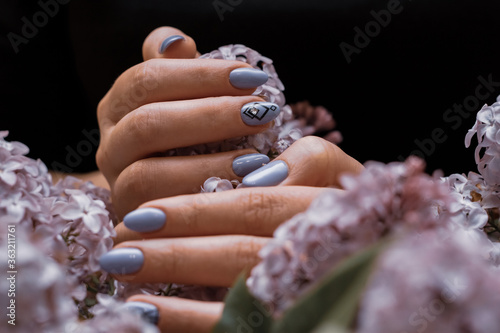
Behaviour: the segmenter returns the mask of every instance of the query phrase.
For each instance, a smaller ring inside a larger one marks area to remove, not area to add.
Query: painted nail
[[[136,313],[139,315],[148,322],[153,323],[151,324],[157,325],[157,324],[159,320],[159,312],[156,306],[153,305],[149,303],[141,302],[136,302],[130,301],[132,302],[126,302],[124,306],[132,312]]]
[[[186,39],[182,36],[178,35],[174,35],[165,39],[161,44],[159,49],[159,53],[162,54],[163,54],[168,47],[175,42],[180,40],[184,40]]]
[[[149,232],[156,231],[160,229],[165,225],[166,221],[166,217],[165,213],[161,210],[156,208],[141,208],[131,212],[124,217],[123,221],[125,226],[129,229],[139,232]]]
[[[261,70],[252,68],[238,68],[231,71],[229,78],[232,85],[237,88],[242,89],[246,89],[255,88],[267,82],[269,78],[268,74]]]
[[[109,273],[114,274],[118,274],[122,275],[131,274],[135,273],[140,270],[143,264],[144,260],[144,256],[142,252],[138,249],[134,248],[118,248],[110,251],[99,258],[99,263],[102,269]]]
[[[246,186],[250,187],[267,186],[272,186],[277,185],[287,178],[288,174],[288,166],[284,161],[278,160],[270,163],[260,168],[249,174],[243,178],[242,183]]]
[[[270,161],[269,157],[263,154],[259,154],[255,153],[256,154],[249,154],[237,157],[232,163],[232,167],[235,174],[240,177],[244,177],[245,176],[266,164]]]
[[[276,104],[269,102],[252,102],[244,105],[241,110],[241,116],[243,121],[248,125],[252,126],[265,124],[271,121],[277,117],[280,113],[280,107]]]

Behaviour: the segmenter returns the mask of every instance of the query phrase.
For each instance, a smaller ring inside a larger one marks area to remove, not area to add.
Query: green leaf
[[[281,319],[273,325],[272,333],[298,333],[311,332],[318,327],[318,332],[325,332],[330,327],[335,327],[337,331],[341,332],[350,328],[356,316],[359,302],[372,269],[375,260],[386,244],[385,240],[374,245],[346,259],[336,266],[323,280],[297,301],[293,307],[286,311]]]
[[[272,319],[272,314],[256,299],[251,295],[246,286],[246,273],[242,273],[228,295],[225,301],[225,305],[222,316],[220,320],[213,329],[212,333],[254,332],[266,333],[270,330]]]

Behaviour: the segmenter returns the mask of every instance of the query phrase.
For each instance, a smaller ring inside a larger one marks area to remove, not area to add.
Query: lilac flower
[[[189,285],[170,283],[159,283],[155,284],[147,283],[126,283],[115,281],[116,289],[115,298],[122,300],[125,300],[131,296],[139,294],[161,296],[170,296],[203,301],[223,301],[225,296],[228,292],[228,288],[218,287],[212,287]]]
[[[341,181],[345,191],[333,190],[322,195],[313,202],[306,212],[299,214],[283,224],[275,231],[273,240],[258,253],[263,260],[253,270],[246,284],[256,297],[271,304],[279,313],[288,307],[315,282],[342,259],[388,234],[404,234],[409,230],[419,232],[441,228],[448,229],[448,216],[452,214],[455,198],[450,195],[450,190],[436,178],[423,174],[424,166],[422,161],[416,158],[410,158],[404,163],[393,163],[386,165],[374,162],[367,163],[364,171],[359,176],[344,176]],[[443,212],[438,215],[438,206]]]
[[[500,185],[500,102],[496,102],[490,106],[486,105],[478,112],[476,122],[473,127],[467,134],[465,141],[466,146],[470,147],[472,136],[477,135],[478,144],[475,151],[475,157],[479,172],[483,177],[487,184],[491,186],[496,185]]]
[[[136,333],[160,333],[157,327],[144,321],[139,314],[136,313],[127,309],[124,302],[118,301],[109,296],[100,294],[97,296],[98,304],[91,309],[95,318],[78,323],[74,323],[67,332],[84,333],[102,333],[113,332]]]
[[[490,267],[487,262],[481,259],[482,244],[469,241],[463,230],[459,229],[444,240],[436,231],[428,231],[421,234],[402,238],[387,250],[379,261],[362,300],[358,321],[358,332],[380,333],[420,332],[468,332],[495,333],[500,331],[500,288],[497,275]]]
[[[53,213],[58,214],[64,219],[69,221],[82,220],[86,228],[88,228],[93,234],[98,234],[105,223],[109,222],[108,213],[105,209],[105,206],[103,202],[99,200],[93,200],[79,190],[66,190],[65,192],[69,197],[68,202],[57,202],[53,211]]]
[[[0,132],[0,225],[15,225],[19,236],[20,257],[25,255],[27,268],[23,268],[24,286],[19,290],[17,299],[25,311],[33,312],[33,324],[40,328],[25,329],[20,332],[45,331],[49,332],[64,331],[63,327],[72,316],[76,317],[78,310],[74,301],[79,301],[80,310],[87,293],[87,285],[96,278],[102,285],[94,286],[98,291],[107,292],[107,275],[99,272],[98,258],[112,248],[112,238],[116,235],[105,204],[101,199],[109,201],[110,192],[73,178],[68,178],[54,185],[46,167],[40,160],[34,160],[24,156],[28,151],[27,147],[21,143],[4,141],[7,132]],[[60,288],[64,298],[51,289],[52,283]],[[3,240],[7,239],[3,233],[4,229],[0,231]],[[36,276],[41,278],[37,281],[29,280]],[[65,303],[58,311],[59,303]],[[36,303],[31,297],[37,297]],[[57,313],[48,314],[51,310]],[[47,283],[43,282],[47,275]],[[22,264],[24,259],[17,262]]]
[[[77,309],[70,294],[74,286],[74,280],[68,279],[64,269],[55,261],[44,253],[44,249],[40,247],[38,241],[17,224],[14,232],[10,232],[15,236],[16,254],[15,267],[8,266],[7,247],[7,228],[4,224],[0,231],[0,268],[3,273],[0,282],[0,290],[4,293],[0,299],[0,304],[4,310],[11,306],[11,300],[15,300],[15,311],[16,316],[12,318],[6,317],[0,322],[0,332],[10,332],[14,327],[16,332],[26,333],[31,332],[66,332],[65,328],[68,323],[77,320]],[[7,322],[15,317],[15,327]],[[14,294],[8,295],[9,288]],[[17,273],[6,273],[13,270]],[[15,286],[12,290],[11,282]]]
[[[233,184],[229,180],[218,178],[220,177],[211,177],[205,181],[201,189],[201,193],[210,192],[220,192],[230,190],[234,189],[233,188]]]

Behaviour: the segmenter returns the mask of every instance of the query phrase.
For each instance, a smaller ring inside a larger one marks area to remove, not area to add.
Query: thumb
[[[142,51],[144,61],[155,58],[175,58],[179,59],[184,58],[194,58],[200,55],[199,54],[196,49],[196,44],[192,38],[176,28],[170,27],[160,27],[151,32],[146,38],[143,44]]]
[[[307,136],[297,141],[273,161],[248,175],[243,180],[243,184],[246,186],[298,185],[324,187],[333,186],[338,187],[340,184],[339,180],[341,175],[345,173],[357,173],[361,172],[363,168],[362,164],[344,152],[337,146],[323,139],[313,136]]]

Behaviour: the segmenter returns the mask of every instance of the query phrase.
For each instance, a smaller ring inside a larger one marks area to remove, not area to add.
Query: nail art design
[[[245,89],[256,88],[261,85],[267,82],[269,78],[268,74],[261,70],[252,68],[239,68],[232,71],[229,76],[230,82],[234,87],[241,89]]]
[[[276,160],[260,168],[249,174],[243,178],[242,183],[246,186],[250,187],[267,186],[272,186],[280,184],[284,180],[288,177],[288,167],[285,162],[280,160]]]
[[[131,212],[124,217],[123,221],[125,226],[129,229],[139,232],[150,232],[159,230],[165,225],[166,221],[166,217],[165,213],[161,210],[156,208],[151,208],[141,208]]]
[[[182,36],[178,35],[174,35],[165,39],[160,46],[159,51],[160,54],[163,54],[168,47],[175,42],[180,40],[184,40],[186,39]]]
[[[269,157],[263,154],[259,154],[255,153],[256,154],[249,154],[241,156],[235,158],[232,164],[233,171],[238,177],[243,177],[266,164],[270,161]]]
[[[155,325],[157,325],[159,320],[159,312],[156,306],[153,305],[149,303],[141,302],[136,302],[133,301],[125,303],[124,307],[135,313],[139,314],[142,318],[151,323]]]
[[[241,116],[243,121],[248,125],[252,126],[265,124],[275,119],[279,115],[280,111],[280,107],[276,104],[269,102],[252,102],[244,105],[241,110]]]
[[[138,249],[134,248],[121,248],[117,249],[114,249],[99,258],[99,263],[102,269],[109,273],[114,274],[124,275],[131,274],[135,273],[140,270],[144,262],[144,256],[142,252]]]

